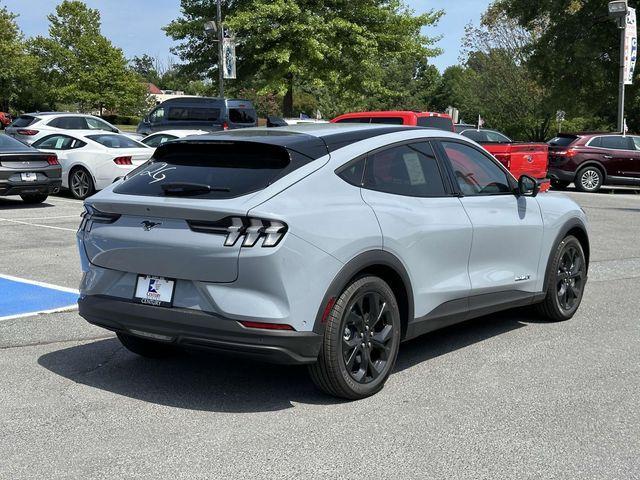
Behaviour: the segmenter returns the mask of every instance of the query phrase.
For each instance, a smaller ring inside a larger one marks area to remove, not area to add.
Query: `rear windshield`
[[[113,191],[119,194],[154,196],[177,196],[193,198],[218,199],[232,198],[261,190],[300,167],[310,162],[311,158],[285,148],[268,144],[235,142],[231,143],[200,142],[184,143],[167,143],[159,148],[150,163],[136,171]]]
[[[4,152],[27,151],[34,151],[34,149],[25,145],[19,141],[5,135],[0,135],[0,153]]]
[[[256,124],[257,120],[257,114],[255,110],[251,109],[233,108],[229,108],[229,121],[233,123],[237,123]]]
[[[453,122],[451,118],[431,116],[427,117],[419,117],[417,121],[418,126],[426,127],[448,131],[453,131]]]
[[[219,120],[221,110],[218,108],[212,108],[181,106],[169,107],[167,119],[170,121],[205,121],[209,122]]]
[[[546,143],[551,146],[559,146],[563,147],[568,146],[575,141],[578,137],[576,136],[558,136],[553,138]]]
[[[22,115],[14,120],[10,126],[20,128],[27,127],[38,121],[38,118],[36,117],[26,115]]]
[[[137,142],[130,138],[123,135],[103,134],[99,134],[95,135],[88,135],[87,138],[92,140],[106,147],[111,148],[146,148],[146,146]]]

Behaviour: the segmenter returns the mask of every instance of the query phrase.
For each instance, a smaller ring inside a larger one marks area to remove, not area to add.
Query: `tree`
[[[347,104],[364,104],[371,98],[397,93],[390,90],[384,74],[402,61],[414,65],[426,58],[440,53],[433,46],[435,40],[422,34],[421,28],[434,25],[442,13],[433,11],[417,16],[399,0],[230,0],[223,2],[225,23],[238,37],[238,85],[254,89],[263,94],[275,93],[283,96],[283,110],[285,115],[293,115],[293,89],[310,92],[317,91],[339,95]],[[181,59],[189,62],[192,70],[213,77],[217,63],[217,45],[204,35],[203,23],[213,16],[215,0],[181,0],[182,16],[164,28],[168,35],[182,42],[173,50]]]
[[[572,116],[605,117],[611,125],[615,125],[617,94],[619,47],[619,33],[614,22],[607,16],[607,0],[541,0],[530,2],[515,0],[499,0],[495,5],[526,30],[540,32],[529,47],[530,57],[527,62],[538,81],[548,89],[554,104]],[[629,89],[629,103],[636,113],[640,113],[637,86]],[[636,129],[640,128],[640,116],[630,116],[630,125]]]
[[[100,15],[97,10],[88,8],[83,2],[72,0],[64,0],[48,18],[50,25],[48,38],[40,36],[30,41],[29,48],[33,55],[39,57],[42,63],[42,75],[48,80],[55,102],[76,105],[80,111],[105,110],[116,111],[121,114],[137,114],[146,107],[146,91],[138,76],[128,68],[126,60],[121,50],[115,47],[100,33]]]

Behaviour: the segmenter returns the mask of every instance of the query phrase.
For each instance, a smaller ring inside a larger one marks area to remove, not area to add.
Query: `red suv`
[[[401,111],[374,111],[370,112],[358,112],[343,114],[331,120],[331,123],[369,123],[399,125],[405,125],[426,127],[448,131],[455,132],[453,121],[449,114],[429,112]]]
[[[624,136],[620,134],[561,134],[547,142],[549,146],[549,177],[554,187],[559,188],[566,188],[572,181],[580,192],[596,192],[604,185],[635,185],[640,186],[640,137],[629,135]]]

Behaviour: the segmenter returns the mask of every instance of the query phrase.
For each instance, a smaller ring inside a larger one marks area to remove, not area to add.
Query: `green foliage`
[[[100,15],[98,11],[87,7],[83,2],[72,0],[64,0],[48,18],[50,25],[48,38],[39,36],[28,42],[28,48],[32,55],[40,59],[41,65],[40,78],[50,85],[51,97],[57,103],[75,104],[80,111],[107,110],[116,110],[121,113],[137,113],[146,108],[146,91],[138,76],[128,68],[126,60],[121,50],[115,47],[100,33]]]
[[[439,53],[433,46],[435,40],[421,34],[422,27],[434,25],[440,17],[440,12],[431,12],[416,16],[399,0],[237,0],[223,2],[225,23],[238,39],[238,81],[234,88],[254,88],[260,95],[271,94],[283,95],[285,116],[293,113],[292,94],[294,90],[311,93],[320,91],[327,95],[339,96],[341,101],[348,105],[366,105],[370,100],[403,95],[396,85],[389,85],[388,74],[397,72],[399,64],[416,66],[421,60]],[[165,29],[168,35],[181,42],[175,50],[194,72],[206,72],[210,78],[215,78],[217,59],[217,45],[203,33],[204,22],[213,17],[215,1],[209,0],[181,0],[182,17],[172,22]],[[319,106],[324,102],[318,98]]]

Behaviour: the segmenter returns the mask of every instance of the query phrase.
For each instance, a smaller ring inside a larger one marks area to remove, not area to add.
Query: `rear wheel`
[[[173,345],[138,337],[124,333],[118,331],[117,337],[125,348],[138,355],[149,358],[163,358],[171,355],[175,352],[175,348]]]
[[[351,283],[342,293],[333,306],[328,318],[318,362],[309,368],[312,380],[322,390],[331,395],[352,400],[364,398],[374,394],[382,389],[395,364],[400,341],[401,325],[398,305],[392,290],[382,279],[372,276],[366,276]]]
[[[22,194],[24,195],[20,195],[23,201],[28,204],[39,204],[43,202],[48,198],[48,194]]]
[[[76,167],[70,172],[69,179],[69,188],[74,198],[83,200],[90,196],[95,192],[95,188],[93,180],[89,172],[84,167]]]
[[[604,178],[602,171],[598,168],[594,166],[587,166],[579,171],[576,177],[575,186],[579,191],[591,193],[597,192],[602,186]]]
[[[560,190],[564,190],[569,186],[570,182],[563,181],[557,180],[551,180],[551,186],[553,189]]]
[[[557,247],[553,257],[547,282],[545,300],[537,306],[540,313],[547,319],[551,321],[564,321],[572,318],[581,303],[587,276],[587,269],[586,260],[582,246],[575,236],[567,236]]]

